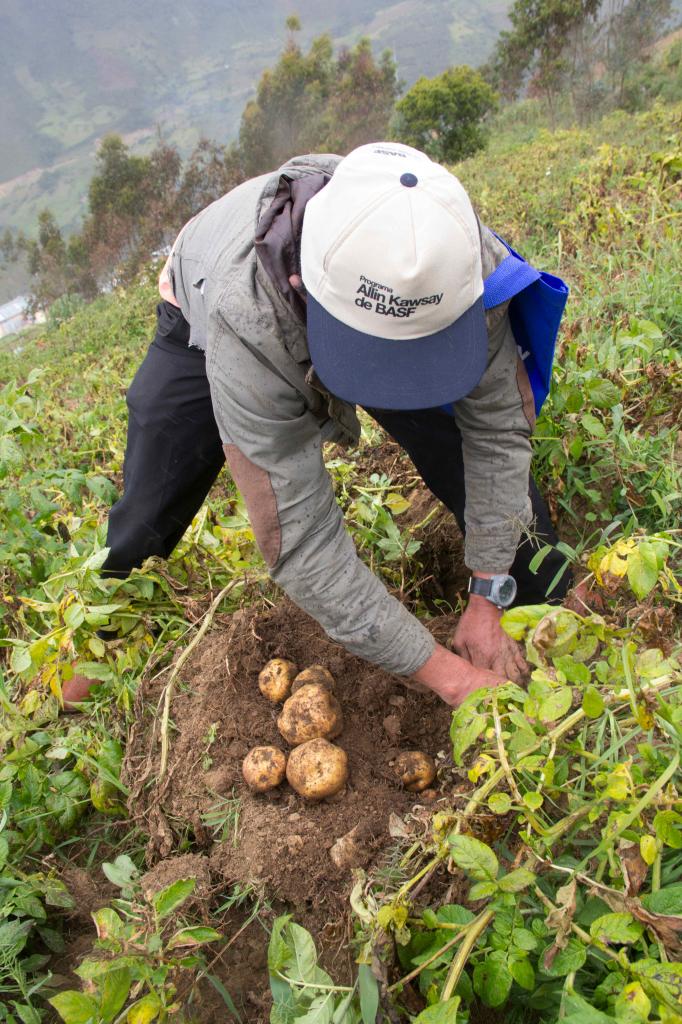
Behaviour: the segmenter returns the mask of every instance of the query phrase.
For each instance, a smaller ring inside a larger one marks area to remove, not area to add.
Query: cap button
[[[417,176],[411,173],[407,172],[402,174],[400,178],[400,183],[404,186],[410,188],[415,186],[418,184],[418,180]]]

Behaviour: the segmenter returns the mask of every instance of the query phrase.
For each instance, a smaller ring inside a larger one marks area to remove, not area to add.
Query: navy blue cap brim
[[[310,356],[317,375],[330,392],[349,403],[385,409],[403,410],[439,407],[457,401],[472,391],[480,381],[487,364],[488,338],[482,297],[450,326],[429,336],[408,340],[388,340],[364,333],[347,326],[327,312],[309,293],[307,299],[307,327]]]

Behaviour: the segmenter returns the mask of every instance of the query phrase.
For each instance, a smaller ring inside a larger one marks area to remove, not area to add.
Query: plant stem
[[[451,965],[441,994],[440,1001],[445,1002],[451,997],[475,943],[485,930],[495,914],[491,908],[484,912],[470,925],[461,947]]]
[[[182,668],[195,648],[203,638],[212,622],[216,612],[225,597],[236,585],[241,580],[233,580],[222,589],[214,600],[204,617],[203,621],[195,636],[179,656],[163,692],[163,707],[160,732],[161,746],[159,773],[159,781],[163,778],[167,767],[169,744],[168,734],[169,730],[170,706],[176,681]]]

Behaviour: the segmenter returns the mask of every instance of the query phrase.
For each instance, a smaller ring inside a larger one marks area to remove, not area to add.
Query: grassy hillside
[[[525,643],[534,668],[528,691],[509,686],[458,711],[449,743],[447,712],[429,704],[426,716],[395,681],[353,662],[353,689],[346,691],[349,663],[326,648],[354,734],[373,722],[381,736],[413,736],[438,759],[438,779],[422,799],[399,790],[389,764],[375,762],[372,819],[355,815],[362,856],[332,869],[327,847],[349,829],[363,764],[353,762],[350,791],[337,803],[312,808],[294,796],[256,801],[240,783],[234,706],[247,730],[264,650],[322,651],[317,634],[300,622],[267,581],[240,501],[226,475],[167,565],[153,562],[124,582],[98,580],[106,511],[121,482],[125,424],[124,391],[153,330],[154,281],[100,299],[63,324],[0,349],[0,513],[1,612],[0,833],[0,1020],[47,1021],[46,997],[66,988],[55,1004],[65,1021],[98,1021],[139,1020],[173,1019],[266,1021],[271,1010],[264,948],[269,940],[274,1022],[375,1020],[419,1023],[490,1021],[490,1007],[501,1007],[506,1021],[591,1024],[679,1021],[681,889],[679,602],[681,470],[678,435],[682,403],[682,310],[678,282],[682,105],[553,134],[532,125],[521,107],[499,128],[488,151],[456,168],[486,221],[536,263],[568,280],[572,292],[557,358],[553,391],[535,430],[536,469],[547,491],[567,561],[591,583],[598,612],[514,612],[507,628]],[[363,557],[424,617],[446,607],[433,582],[436,548],[451,565],[461,558],[459,543],[437,505],[415,483],[413,470],[368,422],[358,451],[326,453],[338,496]],[[90,715],[58,718],[59,687],[76,661],[103,681]],[[202,623],[212,628],[168,690],[172,660],[194,640]],[[160,767],[159,736],[168,743],[168,772]],[[364,751],[365,761],[395,742],[389,738]],[[156,867],[141,882],[145,847]],[[251,870],[271,850],[268,876]],[[308,932],[277,915],[292,909]]]

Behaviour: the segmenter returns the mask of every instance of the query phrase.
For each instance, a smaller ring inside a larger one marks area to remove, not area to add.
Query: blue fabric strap
[[[512,299],[517,294],[532,284],[540,278],[540,272],[524,260],[510,253],[484,282],[484,309],[490,309]]]

